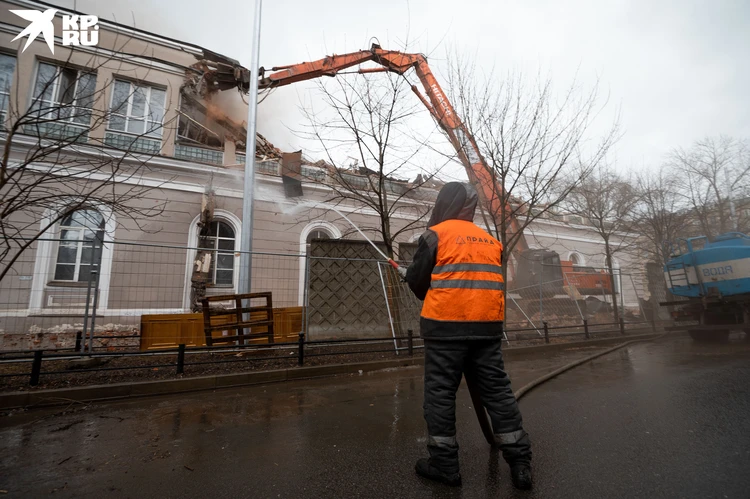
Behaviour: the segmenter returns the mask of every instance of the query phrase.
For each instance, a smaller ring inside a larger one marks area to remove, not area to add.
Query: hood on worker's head
[[[437,197],[432,214],[428,223],[428,227],[436,225],[447,220],[456,219],[469,221],[473,222],[475,212],[478,202],[478,197],[477,192],[473,186],[467,183],[451,182],[444,185]]]

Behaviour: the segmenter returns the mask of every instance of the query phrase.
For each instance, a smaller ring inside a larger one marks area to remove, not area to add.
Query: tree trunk
[[[608,240],[605,239],[605,250],[607,270],[608,270],[610,277],[610,282],[612,293],[612,302],[614,322],[619,323],[620,315],[617,301],[616,285],[616,281],[615,276],[613,271],[612,256],[611,251]]]

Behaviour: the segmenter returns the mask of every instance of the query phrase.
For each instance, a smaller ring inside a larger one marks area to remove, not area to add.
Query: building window
[[[303,165],[301,167],[301,174],[304,180],[314,181],[319,182],[324,182],[326,179],[326,170],[321,168]]]
[[[175,157],[181,159],[198,162],[219,165],[223,165],[223,150],[215,150],[202,147],[196,147],[183,144],[175,144]]]
[[[85,282],[90,279],[92,266],[99,266],[101,259],[101,245],[96,243],[103,241],[104,227],[104,218],[98,211],[91,209],[85,209],[72,212],[65,216],[60,225],[60,241],[57,254],[54,276],[54,281],[62,281]]]
[[[205,146],[223,150],[224,144],[224,137],[221,128],[214,119],[210,118],[207,109],[189,98],[182,96],[180,104],[177,138],[179,142],[192,145]]]
[[[87,140],[87,129],[90,125],[92,114],[92,107],[95,95],[96,74],[68,67],[61,67],[46,63],[39,63],[35,84],[31,109],[38,121],[30,123],[25,127],[27,133],[54,138],[61,138],[79,140],[83,141]]]
[[[256,171],[267,174],[275,175],[279,175],[279,169],[280,163],[276,160],[267,160],[257,161],[256,159],[255,164]],[[245,165],[246,159],[245,155],[239,155],[238,153],[237,158],[238,162]]]
[[[404,195],[409,191],[409,187],[407,183],[403,182],[395,182],[387,179],[384,183],[385,189],[390,193],[397,195]]]
[[[10,98],[10,91],[16,64],[16,58],[12,56],[0,53],[0,119],[4,122],[7,116],[8,105]]]
[[[162,138],[166,91],[155,87],[135,84],[127,81],[115,80],[113,89],[108,128],[110,130],[154,138]]]
[[[569,257],[570,262],[571,260],[573,271],[579,272],[580,271],[584,271],[583,267],[584,265],[584,261],[582,257],[578,254],[576,253],[571,253]]]
[[[235,255],[235,230],[228,222],[220,220],[216,220],[211,223],[205,236],[200,236],[199,241],[199,247],[205,249],[212,250],[212,255],[209,273],[212,284],[222,286],[229,286],[233,285]]]
[[[568,218],[568,222],[572,224],[582,225],[583,223],[583,218],[580,216],[573,215],[569,215]]]
[[[615,293],[620,294],[622,293],[622,277],[620,265],[618,261],[617,262],[613,257],[612,262],[612,272],[614,276],[615,286]]]
[[[306,241],[306,253],[310,254],[311,245],[313,240],[327,240],[332,238],[331,234],[325,230],[317,228],[310,232],[307,236]]]
[[[340,179],[342,184],[349,188],[361,190],[367,190],[370,185],[368,178],[364,176],[355,175],[344,173],[340,173]]]

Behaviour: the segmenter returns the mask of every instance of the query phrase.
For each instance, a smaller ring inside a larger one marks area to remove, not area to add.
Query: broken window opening
[[[177,144],[223,150],[226,141],[235,142],[236,152],[244,152],[246,130],[242,125],[234,122],[217,106],[209,101],[201,102],[183,91],[181,95],[180,107],[178,111],[179,119],[178,123]]]
[[[180,144],[208,147],[218,149],[223,149],[225,140],[226,131],[214,120],[210,118],[206,107],[183,94],[180,103],[177,139]]]

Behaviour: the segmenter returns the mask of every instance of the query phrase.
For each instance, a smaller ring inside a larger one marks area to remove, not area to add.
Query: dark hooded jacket
[[[429,228],[447,220],[456,219],[473,222],[478,200],[478,196],[474,187],[467,183],[452,182],[447,184],[440,190],[428,223],[428,228],[419,238],[418,247],[411,265],[407,268],[406,280],[410,288],[420,300],[424,301],[431,284],[431,276],[437,260],[438,238],[437,234]],[[426,339],[447,339],[451,340],[486,339],[502,335],[502,322],[454,322],[446,323],[423,318],[420,323],[421,336]]]

